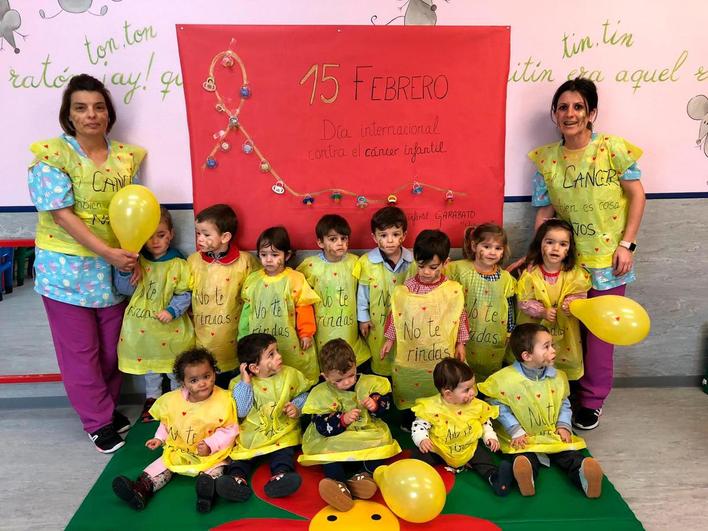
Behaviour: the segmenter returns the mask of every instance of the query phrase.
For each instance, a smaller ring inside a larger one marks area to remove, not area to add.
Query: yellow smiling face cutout
[[[369,531],[400,531],[399,519],[385,506],[376,502],[355,499],[353,508],[346,512],[340,512],[329,506],[321,510],[312,518],[308,530],[313,531],[350,531],[354,529],[365,529]]]

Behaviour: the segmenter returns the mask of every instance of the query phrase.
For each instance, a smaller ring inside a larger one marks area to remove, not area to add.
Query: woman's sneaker
[[[126,432],[131,429],[131,424],[128,418],[117,410],[115,410],[113,414],[113,418],[112,423],[115,430],[118,434]]]
[[[602,413],[602,408],[594,409],[580,407],[576,413],[572,423],[574,427],[584,430],[590,430],[596,428],[599,424],[599,419]]]
[[[89,437],[95,445],[98,451],[106,454],[114,452],[125,444],[125,441],[119,436],[114,427],[113,424],[109,424],[93,432],[88,434]]]

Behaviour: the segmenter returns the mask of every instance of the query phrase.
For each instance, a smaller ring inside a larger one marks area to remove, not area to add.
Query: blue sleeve
[[[179,317],[187,311],[191,304],[191,292],[188,291],[183,293],[178,294],[174,294],[166,310],[175,318]]]
[[[116,290],[120,294],[128,296],[132,296],[135,291],[136,286],[130,284],[131,272],[121,272],[112,267],[113,277],[113,283]]]
[[[235,386],[233,390],[233,397],[237,406],[237,414],[239,418],[243,418],[247,416],[251,409],[253,404],[253,391],[251,386],[240,380]]]
[[[520,427],[520,423],[513,414],[510,408],[506,405],[494,399],[490,399],[489,403],[499,407],[499,415],[497,419],[499,423],[503,426],[508,435],[510,434]]]
[[[367,322],[371,320],[369,309],[370,307],[370,286],[359,283],[357,289],[357,320],[360,322]]]
[[[57,168],[40,162],[29,169],[28,176],[28,186],[32,202],[38,211],[51,211],[73,206],[75,201],[73,191],[73,187],[69,176]]]
[[[639,180],[641,177],[641,171],[636,162],[630,166],[620,178],[620,180]]]
[[[563,425],[563,427],[570,427],[571,425],[572,410],[569,398],[566,397],[563,401],[561,405],[559,415],[556,424]]]
[[[372,417],[378,418],[387,413],[390,409],[392,402],[392,393],[388,393],[384,395],[381,395],[377,393],[373,393],[370,397],[377,401],[378,407],[376,411],[370,413]]]
[[[309,393],[310,392],[304,392],[300,394],[293,398],[291,402],[301,411],[303,407]]]
[[[546,183],[542,175],[537,170],[532,179],[532,206],[536,207],[547,206],[551,204]]]
[[[335,436],[346,431],[346,427],[342,425],[341,421],[342,413],[332,413],[334,414],[312,415],[311,420],[314,424],[319,434],[325,437],[330,437]]]

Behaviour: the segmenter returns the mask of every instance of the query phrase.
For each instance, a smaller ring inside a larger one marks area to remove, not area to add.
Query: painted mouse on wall
[[[399,10],[407,9],[403,15],[395,17],[384,25],[389,25],[394,21],[403,18],[404,25],[436,25],[437,19],[436,11],[437,7],[434,0],[406,0],[399,8]],[[373,15],[370,20],[372,24],[376,25],[377,15]],[[444,1],[449,2],[449,0]]]
[[[7,41],[12,48],[15,54],[19,54],[20,50],[16,45],[14,33],[16,33],[25,39],[26,35],[21,34],[17,31],[21,25],[21,17],[18,11],[10,8],[9,0],[0,0],[0,50],[3,50],[3,41]]]
[[[40,10],[39,13],[40,17],[44,19],[50,19],[58,16],[61,12],[66,12],[74,14],[78,14],[86,12],[96,16],[104,16],[108,10],[108,6],[102,6],[98,14],[89,11],[93,2],[90,0],[57,0],[61,9],[56,14],[49,16],[45,14],[44,10]],[[119,2],[123,0],[111,0],[114,2]]]
[[[687,105],[687,113],[692,119],[701,121],[700,122],[698,138],[696,141],[696,145],[700,148],[702,143],[704,153],[708,158],[708,98],[704,95],[698,95],[690,99]]]

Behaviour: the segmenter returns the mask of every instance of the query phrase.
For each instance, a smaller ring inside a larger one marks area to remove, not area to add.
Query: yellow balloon
[[[114,195],[109,205],[109,216],[111,227],[119,241],[122,249],[137,253],[158,227],[160,218],[160,206],[157,200],[150,190],[144,186],[131,184],[123,188]]]
[[[437,517],[442,510],[446,500],[446,490],[442,479],[438,473],[433,467],[422,461],[411,459],[402,459],[387,466],[383,465],[377,468],[374,473],[374,478],[389,508],[402,519],[414,523],[420,523],[427,522]]]
[[[650,317],[644,308],[633,300],[627,297],[615,295],[606,295],[587,299],[576,299],[570,303],[570,312],[581,321],[595,336],[604,341],[617,345],[631,345],[642,341],[648,334],[650,330]]]

